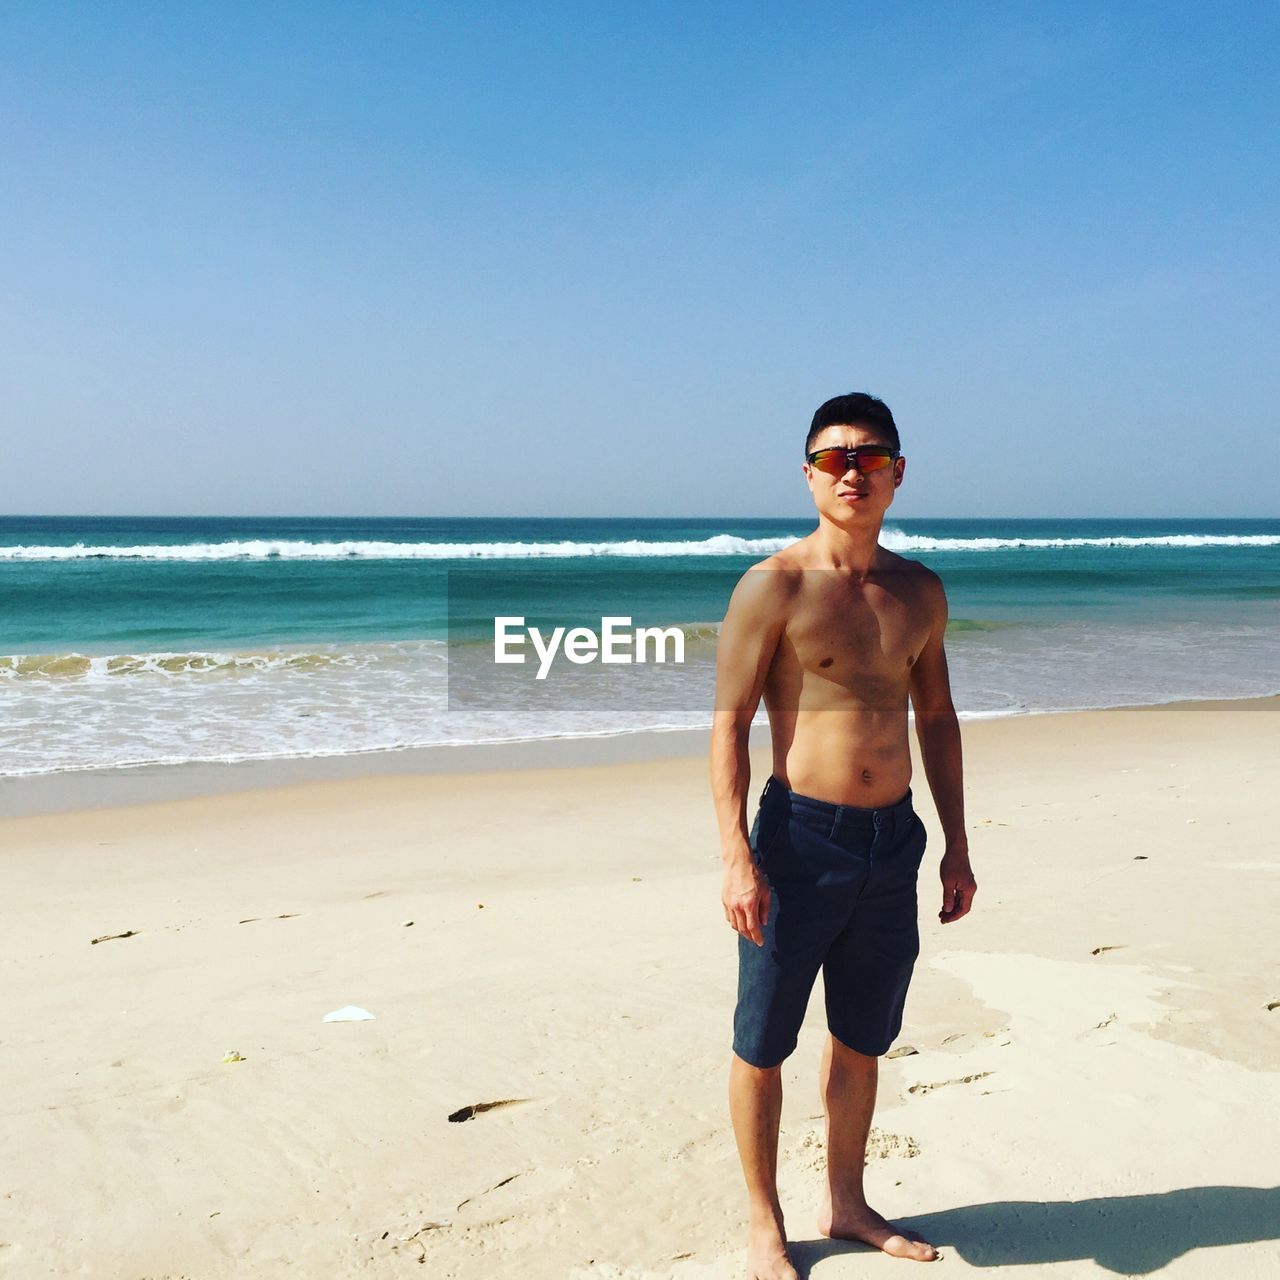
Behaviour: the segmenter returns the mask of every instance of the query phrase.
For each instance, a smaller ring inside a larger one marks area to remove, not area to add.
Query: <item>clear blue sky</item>
[[[70,4],[16,0],[0,9],[0,261],[3,265],[0,513],[787,514],[810,510],[798,467],[806,423],[821,399],[855,388],[883,395],[898,416],[910,465],[900,515],[1277,514],[1280,466],[1280,184],[1276,156],[1280,6],[1187,4]]]

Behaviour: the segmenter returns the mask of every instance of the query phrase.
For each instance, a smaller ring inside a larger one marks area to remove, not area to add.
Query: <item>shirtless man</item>
[[[827,1188],[817,1226],[823,1236],[864,1241],[894,1256],[930,1262],[939,1256],[933,1246],[882,1218],[864,1199],[863,1168],[876,1091],[878,1062],[900,1031],[905,995],[918,949],[916,879],[927,836],[911,802],[907,704],[913,705],[921,757],[943,832],[941,921],[951,923],[968,913],[976,890],[964,828],[960,732],[950,693],[944,644],[947,607],[941,583],[933,572],[878,545],[881,525],[905,472],[896,425],[886,405],[867,395],[851,393],[820,406],[806,439],[804,472],[819,516],[816,531],[747,571],[734,590],[720,634],[710,769],[724,864],[722,902],[725,918],[738,934],[739,988],[730,1079],[730,1110],[749,1195],[748,1280],[794,1280],[776,1185],[782,1061],[792,1053],[818,969],[823,968],[828,1029],[819,1078],[827,1125]],[[751,830],[747,831],[748,729],[763,695],[772,732],[772,771]]]

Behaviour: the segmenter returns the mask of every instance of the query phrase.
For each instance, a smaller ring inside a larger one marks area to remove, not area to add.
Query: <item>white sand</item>
[[[142,1277],[393,1276],[718,1280],[742,1274],[743,1193],[725,1103],[736,948],[719,910],[719,866],[702,759],[483,774],[368,777],[0,822],[0,963],[6,1000],[0,1043],[0,1275]],[[869,1184],[876,1207],[926,1233],[942,1248],[946,1275],[1280,1277],[1280,1007],[1280,800],[1280,703],[1269,701],[1023,718],[966,725],[971,825],[980,892],[973,916],[945,929],[937,923],[936,842],[921,880],[924,946],[901,1038],[920,1052],[885,1063]],[[823,1280],[917,1267],[815,1237],[823,1151],[815,1072],[824,1029],[820,993],[786,1072],[780,1181],[797,1263]],[[324,1025],[323,1014],[353,1003],[377,1020]],[[447,1115],[469,1103],[521,1099],[452,1124]],[[922,777],[917,802],[936,833]]]

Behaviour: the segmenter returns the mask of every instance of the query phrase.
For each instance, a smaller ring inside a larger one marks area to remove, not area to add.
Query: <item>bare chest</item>
[[[803,593],[787,623],[786,634],[792,662],[799,671],[852,687],[869,678],[906,678],[928,637],[931,621],[914,592],[904,585],[887,586],[815,583],[815,588]]]

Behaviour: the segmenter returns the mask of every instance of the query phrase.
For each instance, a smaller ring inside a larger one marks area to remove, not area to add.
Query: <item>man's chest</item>
[[[866,586],[859,588],[835,588],[812,591],[798,601],[787,623],[786,637],[796,663],[807,672],[815,672],[837,682],[870,675],[887,676],[907,673],[928,637],[931,621],[914,591],[901,587]]]

